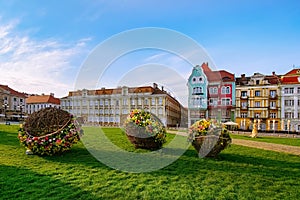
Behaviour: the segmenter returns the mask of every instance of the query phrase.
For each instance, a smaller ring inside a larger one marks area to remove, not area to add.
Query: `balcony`
[[[278,95],[276,94],[270,94],[269,97],[271,99],[277,99],[278,97]]]
[[[272,110],[276,110],[277,108],[277,106],[269,106],[269,109]]]
[[[247,110],[248,108],[248,106],[241,106],[240,109],[243,110]]]

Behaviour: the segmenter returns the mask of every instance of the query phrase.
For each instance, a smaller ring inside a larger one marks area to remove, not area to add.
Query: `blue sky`
[[[212,1],[204,0],[176,1],[166,0],[162,1],[124,0],[101,1],[93,0],[57,0],[45,1],[29,0],[25,1],[17,0],[10,1],[0,1],[0,83],[8,85],[17,90],[32,93],[47,93],[54,92],[56,96],[61,97],[66,96],[69,91],[74,89],[74,83],[82,64],[90,53],[97,45],[115,34],[131,29],[146,27],[160,27],[174,30],[186,35],[199,43],[208,53],[218,69],[225,69],[239,76],[243,73],[250,76],[255,72],[270,74],[274,71],[279,74],[284,74],[294,66],[300,66],[300,1],[267,1],[218,0]],[[151,61],[159,64],[170,65],[187,79],[192,67],[170,54],[159,51],[146,51],[131,54],[115,63],[110,72],[99,82],[99,86],[112,87],[121,81],[112,81],[112,73],[119,71],[118,67],[126,67],[127,71]],[[126,77],[126,73],[119,76]]]

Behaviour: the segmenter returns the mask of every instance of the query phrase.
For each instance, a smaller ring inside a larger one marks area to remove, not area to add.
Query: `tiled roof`
[[[26,95],[23,93],[21,93],[12,89],[13,88],[8,87],[8,85],[1,85],[0,83],[0,88],[2,88],[4,90],[8,91],[11,95],[16,96],[22,98],[26,98]]]
[[[51,103],[59,105],[60,103],[60,99],[56,98],[51,95],[43,95],[41,96],[29,96],[26,100],[26,104],[44,103]]]
[[[281,79],[281,83],[284,84],[296,84],[298,83],[299,85],[300,81],[300,76],[282,76]]]
[[[205,74],[206,75],[209,82],[221,81],[226,82],[233,82],[235,81],[234,74],[231,73],[225,70],[213,71],[209,68],[208,63],[203,63],[201,66],[202,69]]]

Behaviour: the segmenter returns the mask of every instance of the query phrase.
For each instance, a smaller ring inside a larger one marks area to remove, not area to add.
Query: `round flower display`
[[[191,142],[194,147],[199,154],[203,157],[215,157],[231,143],[231,139],[229,133],[224,125],[216,120],[212,120],[200,119],[190,126],[189,131],[188,137],[188,141]]]
[[[30,154],[47,155],[52,155],[61,153],[68,150],[76,143],[80,140],[80,136],[84,133],[80,128],[80,126],[74,117],[67,112],[57,108],[46,108],[34,113],[28,117],[24,123],[20,128],[18,136],[21,144],[25,146]]]
[[[163,124],[159,119],[158,117],[151,113],[143,110],[136,109],[131,111],[124,125],[125,131],[128,138],[135,146],[137,148],[142,148],[149,149],[153,150],[161,148],[162,146],[166,141],[166,130]]]

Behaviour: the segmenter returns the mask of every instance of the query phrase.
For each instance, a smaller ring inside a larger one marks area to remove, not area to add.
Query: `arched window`
[[[223,94],[226,94],[226,87],[224,85],[221,90],[222,95]]]
[[[230,87],[228,85],[226,88],[226,94],[230,94]]]

